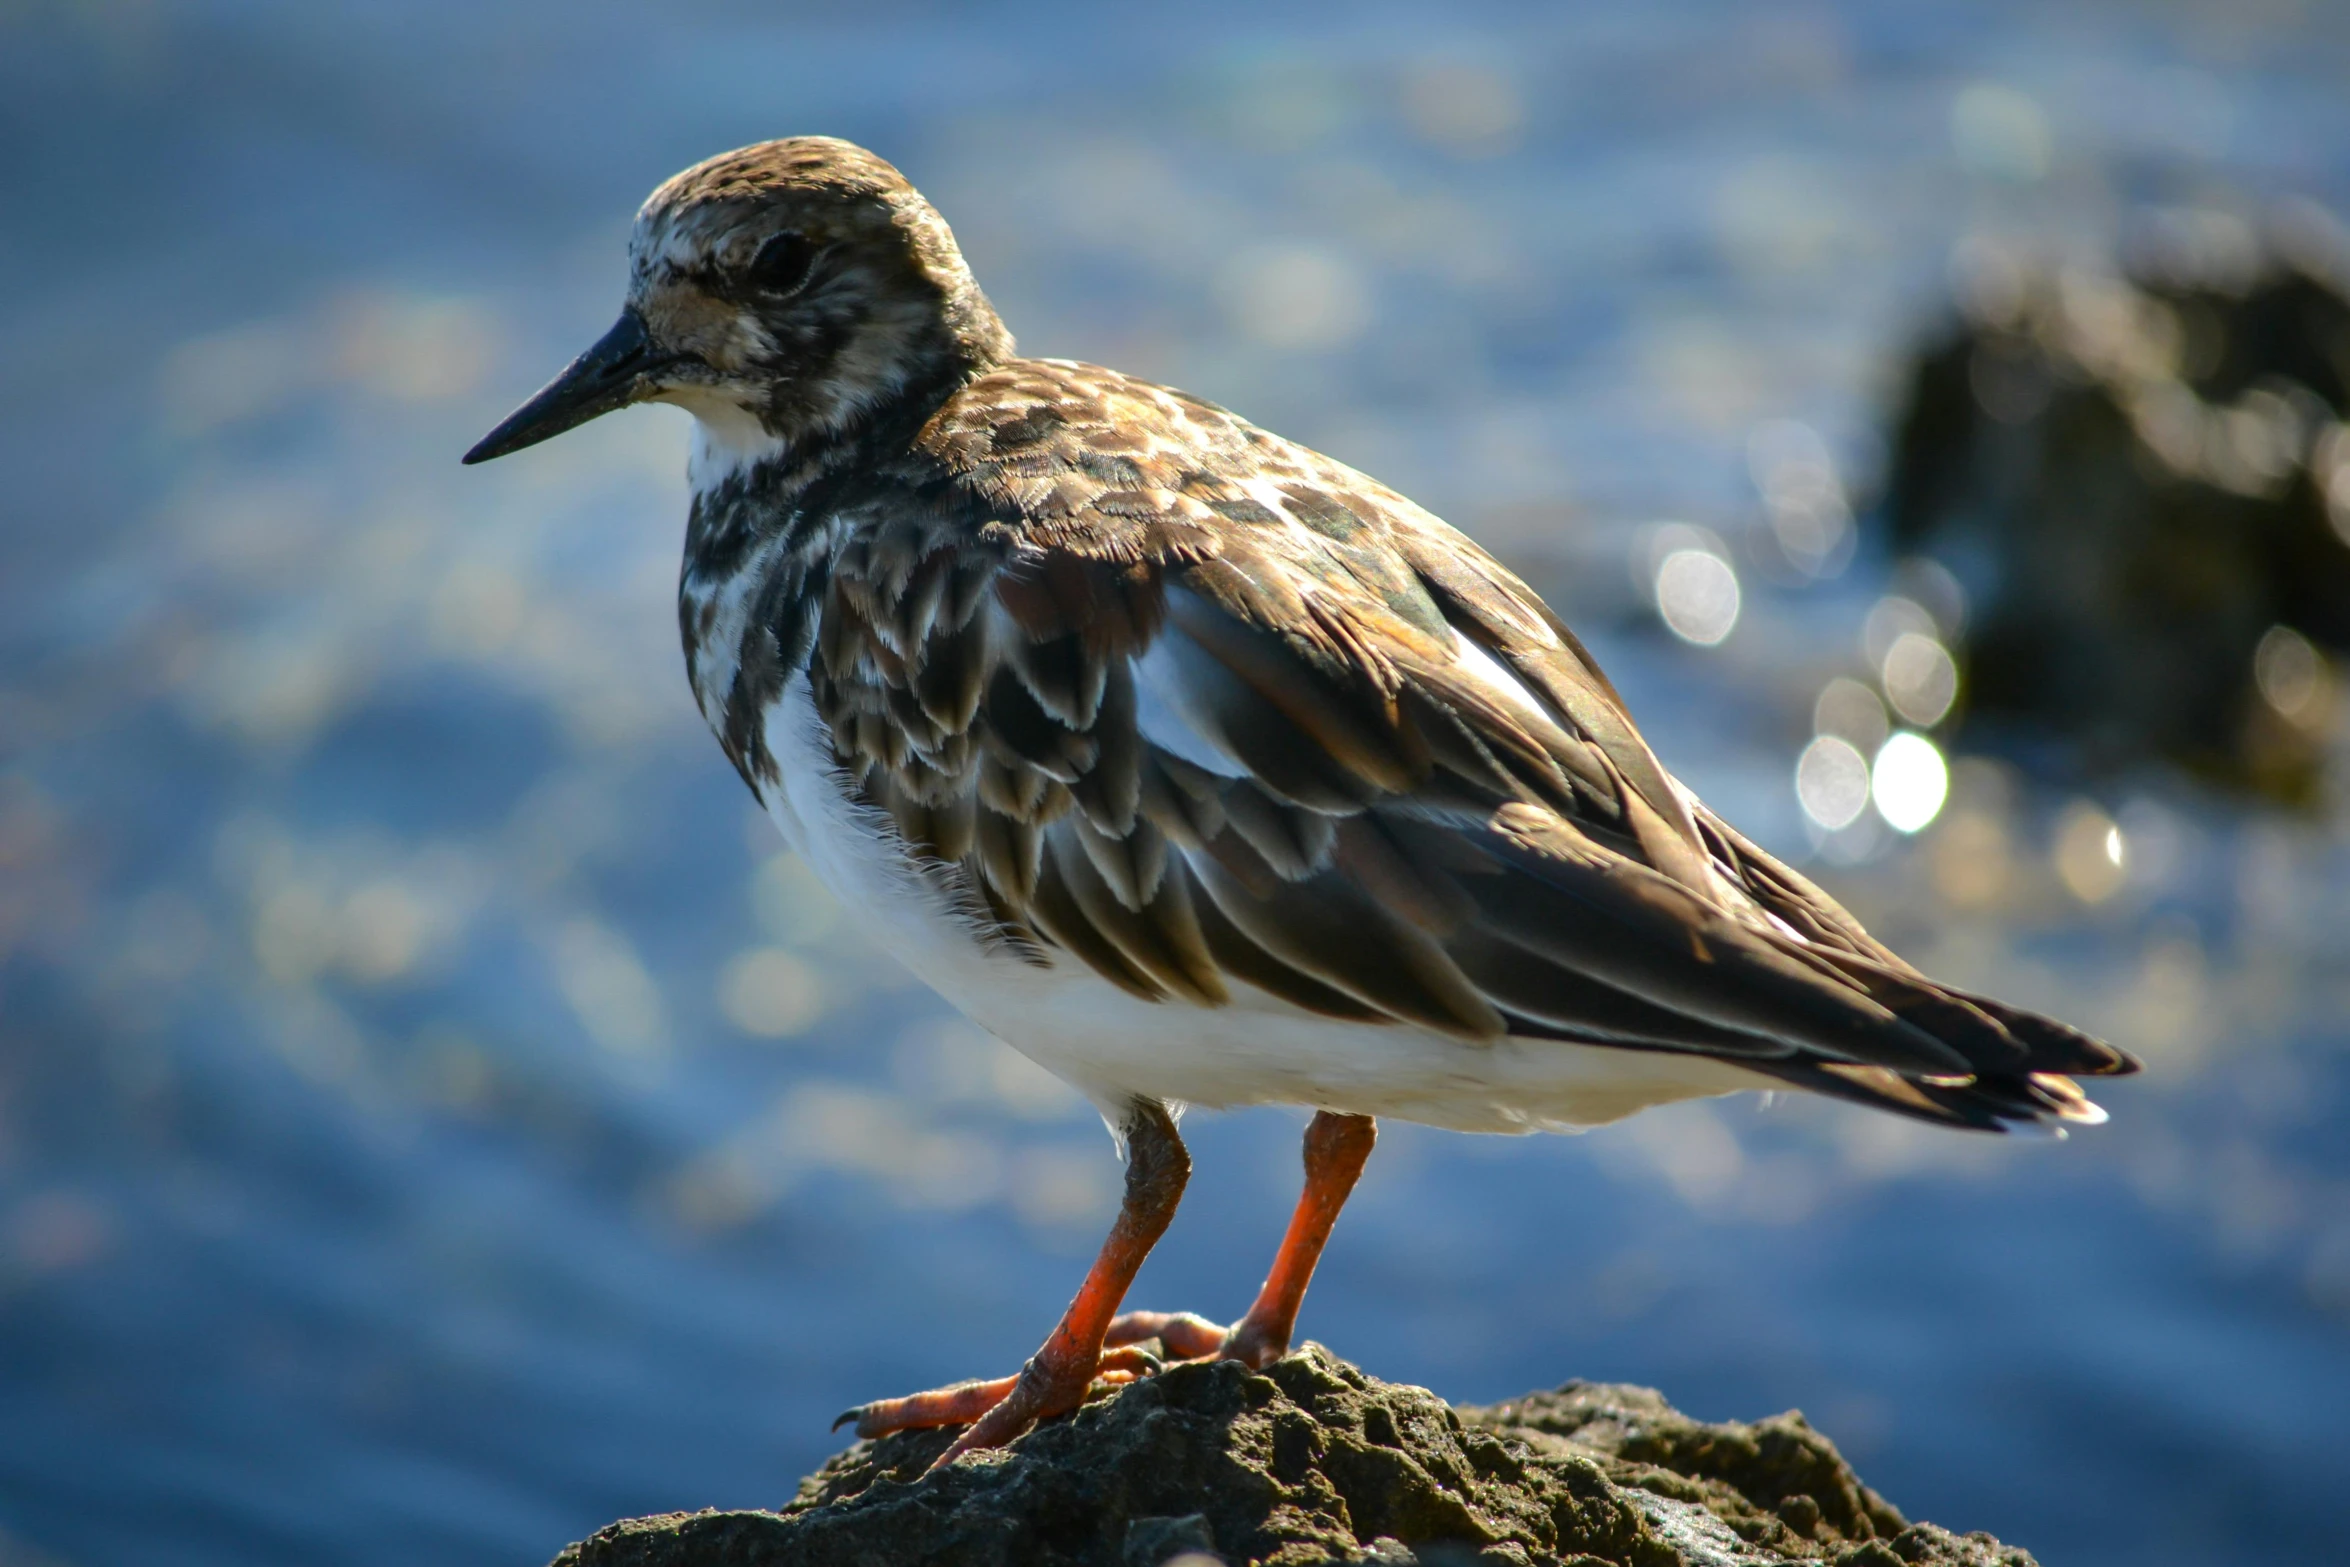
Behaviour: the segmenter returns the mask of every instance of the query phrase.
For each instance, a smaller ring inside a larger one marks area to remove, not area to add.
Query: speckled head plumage
[[[943,219],[892,165],[861,147],[831,137],[795,137],[760,143],[716,156],[663,181],[639,210],[631,240],[627,306],[608,335],[467,455],[472,462],[518,450],[631,402],[664,401],[687,407],[709,428],[790,443],[838,432],[909,396],[935,393],[1013,354],[1013,341],[978,286]]]

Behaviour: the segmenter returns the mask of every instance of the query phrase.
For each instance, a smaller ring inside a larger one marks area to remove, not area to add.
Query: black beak
[[[656,354],[641,317],[629,308],[599,341],[483,438],[461,460],[469,465],[501,457],[544,441],[636,400],[644,389],[644,377],[682,356]]]

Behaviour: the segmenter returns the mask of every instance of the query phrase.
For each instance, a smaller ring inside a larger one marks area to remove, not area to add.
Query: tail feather
[[[1795,936],[1785,942],[1821,972],[1851,986],[1963,1057],[1970,1071],[1964,1076],[1930,1076],[1802,1056],[1754,1064],[1756,1069],[1810,1090],[1937,1124],[1995,1131],[2034,1125],[2060,1134],[2067,1124],[2094,1125],[2107,1117],[2073,1079],[2134,1074],[2140,1064],[2126,1052],[2049,1017],[1933,981],[1878,941],[1827,893],[1705,811],[1699,823],[1719,861],[1755,901]]]
[[[2062,1136],[2066,1125],[2101,1125],[2108,1117],[2071,1077],[2053,1073],[1986,1074],[1964,1079],[1921,1079],[1882,1068],[1797,1058],[1751,1063],[1751,1069],[1809,1091],[1946,1127],[2000,1133],[2033,1128]]]

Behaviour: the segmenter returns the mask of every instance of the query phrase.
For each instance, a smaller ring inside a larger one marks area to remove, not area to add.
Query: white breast
[[[1214,1009],[1137,999],[1063,954],[1049,970],[980,943],[946,891],[907,856],[888,817],[851,799],[803,675],[795,677],[767,716],[764,739],[781,772],[765,803],[791,847],[870,935],[968,1017],[1088,1095],[1113,1117],[1135,1096],[1209,1106],[1288,1103],[1406,1119],[1468,1131],[1517,1132],[1595,1125],[1668,1100],[1771,1086],[1748,1072],[1705,1058],[1524,1040],[1472,1046],[1409,1026],[1348,1023],[1318,1017],[1235,981],[1233,1005]]]
[[[741,650],[760,588],[781,545],[777,540],[759,547],[743,565],[715,581],[688,579],[680,588],[687,623],[695,626],[693,674],[694,692],[699,708],[714,728],[721,722],[738,669]]]

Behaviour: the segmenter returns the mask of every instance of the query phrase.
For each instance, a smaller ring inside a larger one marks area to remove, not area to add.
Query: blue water
[[[2320,5],[1738,6],[1185,8],[625,7],[234,4],[0,11],[0,450],[10,497],[0,550],[0,1562],[530,1564],[620,1514],[783,1500],[849,1402],[1018,1364],[1068,1295],[1117,1189],[1108,1139],[1073,1098],[948,1017],[797,879],[690,711],[669,606],[682,512],[682,420],[646,410],[479,472],[454,456],[610,318],[632,205],[674,167],[743,140],[820,129],[874,144],[935,197],[1024,345],[1170,379],[1372,469],[1503,550],[1585,626],[1669,764],[1940,973],[2058,1011],[2142,1051],[2150,1072],[2107,1093],[2115,1124],[2064,1144],[1958,1138],[1807,1102],[1684,1106],[1578,1139],[1480,1140],[1391,1126],[1308,1304],[1305,1330],[1383,1374],[1486,1400],[1576,1376],[1646,1381],[1708,1418],[1805,1408],[1912,1515],[1999,1533],[2058,1565],[2324,1560],[2350,1529],[2350,812],[2281,820],[2154,775],[2063,786],[1977,764],[1935,828],[1812,841],[1790,784],[1820,685],[1851,673],[1882,560],[1808,586],[1750,570],[1739,628],[1712,652],[1673,643],[1634,589],[1641,525],[1670,516],[1746,547],[1762,525],[1746,437],[1763,420],[1805,420],[1865,493],[1899,347],[1931,320],[1954,244],[1984,234],[2093,260],[2159,205],[2257,213],[2291,193],[2350,210],[2350,20]],[[1188,1120],[1199,1174],[1136,1302],[1233,1313],[1259,1277],[1294,1190],[1296,1116],[1272,1111]],[[2093,805],[2124,825],[2130,874],[2091,902],[2052,868],[2059,823]]]

